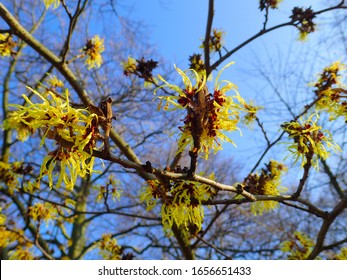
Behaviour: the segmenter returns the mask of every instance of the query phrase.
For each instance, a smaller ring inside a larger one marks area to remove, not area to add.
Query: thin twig
[[[266,6],[265,16],[265,20],[263,24],[263,31],[266,30],[266,26],[268,21],[269,11],[269,6]]]
[[[226,260],[230,260],[232,259],[231,257],[227,255],[222,251],[214,245],[202,238],[198,236],[197,239],[198,239],[210,247],[213,248],[216,252],[225,257]]]
[[[263,125],[260,121],[258,117],[257,118],[257,115],[255,119],[259,127],[260,127],[262,132],[264,136],[268,146],[272,145],[271,144],[270,140],[269,140],[266,132]]]
[[[340,198],[342,198],[344,197],[344,193],[337,180],[337,178],[332,172],[329,166],[325,160],[323,159],[321,159],[321,162],[323,166],[325,173],[329,176],[330,182],[333,187],[338,194]]]

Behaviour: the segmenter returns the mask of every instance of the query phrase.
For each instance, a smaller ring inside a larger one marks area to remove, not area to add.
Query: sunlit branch
[[[242,189],[242,190],[236,187],[216,182],[212,180],[195,174],[183,173],[177,173],[171,172],[164,170],[155,169],[150,165],[141,165],[125,159],[122,159],[111,154],[110,155],[106,155],[99,151],[94,150],[93,155],[94,156],[117,163],[126,168],[134,169],[140,173],[150,173],[146,176],[153,180],[157,178],[154,175],[164,178],[175,180],[188,180],[205,184],[209,185],[215,188],[220,190],[233,192],[241,195],[253,201],[256,200],[254,196],[248,192]]]

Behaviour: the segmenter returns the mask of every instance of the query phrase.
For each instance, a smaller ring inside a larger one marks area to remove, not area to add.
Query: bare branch
[[[209,43],[210,45],[210,39],[212,27],[213,18],[214,14],[214,0],[209,0],[208,13],[206,29],[204,43],[203,41],[204,48],[205,68],[207,77],[211,72],[210,61],[210,48]]]

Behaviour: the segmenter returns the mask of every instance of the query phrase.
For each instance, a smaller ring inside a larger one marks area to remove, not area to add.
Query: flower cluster
[[[128,58],[127,62],[123,63],[122,63],[124,74],[124,75],[128,76],[132,74],[136,76],[145,80],[145,82],[151,82],[155,81],[153,77],[152,71],[157,67],[158,63],[158,62],[151,59],[146,61],[143,57],[141,60],[137,60],[133,58],[129,57]]]
[[[0,56],[8,56],[16,54],[16,53],[14,50],[14,48],[17,44],[13,41],[12,36],[8,33],[0,33]]]
[[[18,139],[23,141],[37,130],[40,130],[42,135],[41,146],[47,138],[56,141],[57,148],[49,153],[43,160],[41,168],[39,180],[44,176],[48,176],[49,186],[52,187],[55,168],[59,164],[60,170],[56,186],[57,188],[64,182],[66,187],[70,190],[72,190],[78,176],[82,177],[92,172],[93,164],[92,151],[95,146],[96,139],[99,135],[98,130],[98,116],[95,114],[90,114],[89,111],[82,109],[76,109],[69,106],[69,94],[66,89],[64,98],[51,91],[46,92],[47,98],[36,91],[32,90],[34,94],[44,102],[40,103],[33,103],[27,96],[23,95],[28,105],[26,106],[10,105],[18,109],[11,113],[9,117],[5,120],[3,125],[4,129],[13,129],[17,131]]]
[[[44,202],[46,203],[38,203],[34,205],[29,207],[29,215],[34,221],[43,222],[41,221],[47,222],[55,218],[57,214],[57,208],[53,205],[50,203]]]
[[[119,182],[111,175],[109,175],[107,183],[103,186],[99,186],[98,189],[98,193],[96,197],[96,202],[107,201],[107,200],[109,196],[114,200],[119,200],[121,196],[121,191],[119,187]]]
[[[225,32],[214,28],[210,37],[210,42],[209,40],[208,44],[210,51],[215,52],[220,52],[224,44],[224,40],[223,38],[225,34]],[[206,42],[205,41],[201,47],[203,48]]]
[[[13,194],[14,189],[15,190],[18,185],[18,180],[16,175],[12,170],[12,166],[11,164],[0,161],[0,183],[4,183],[7,188],[8,188],[9,192]],[[2,185],[1,188],[3,188]]]
[[[137,60],[129,56],[126,62],[122,62],[123,72],[125,76],[129,76],[131,74],[135,74],[137,70]]]
[[[260,0],[259,3],[259,8],[262,12],[265,9],[270,9],[268,8],[274,9],[278,8],[278,5],[284,0]]]
[[[331,149],[336,152],[340,150],[339,146],[333,141],[332,137],[330,132],[326,130],[322,130],[322,127],[317,124],[318,120],[318,115],[313,114],[305,121],[295,121],[289,122],[282,124],[282,129],[288,133],[290,138],[294,140],[294,143],[289,143],[288,149],[293,155],[295,164],[300,158],[303,166],[309,161],[315,168],[318,168],[318,158],[326,159],[330,154],[327,150],[327,148]]]
[[[289,254],[287,258],[290,260],[302,260],[307,259],[307,258],[311,252],[315,242],[306,235],[300,232],[295,232],[294,235],[294,240],[283,242],[281,250],[284,252],[288,252]]]
[[[346,69],[345,65],[340,62],[341,61],[336,61],[329,66],[324,68],[322,72],[319,76],[318,80],[314,85],[316,88],[315,92],[317,96],[319,96],[326,91],[329,90],[335,86],[337,86],[341,85],[341,71],[345,70]]]
[[[19,185],[18,180],[18,175],[25,175],[31,172],[33,168],[31,165],[24,165],[24,163],[18,162],[10,163],[12,164],[1,161],[0,162],[0,183],[2,183],[2,181],[10,194],[13,194],[16,189],[17,189]],[[2,186],[0,186],[0,189],[2,189]]]
[[[86,44],[82,50],[81,49],[82,55],[86,57],[85,63],[88,65],[88,69],[95,68],[99,68],[101,65],[103,60],[102,57],[101,53],[105,50],[104,43],[104,39],[102,39],[97,35],[95,35],[92,39],[88,40]]]
[[[23,230],[13,228],[14,223],[15,222],[11,221],[12,227],[11,229],[6,226],[6,214],[0,214],[0,248],[13,248],[9,252],[10,259],[15,260],[30,260],[34,259],[34,258],[30,249],[32,246],[25,237]],[[2,210],[0,207],[0,213]]]
[[[202,54],[194,54],[189,57],[189,61],[190,63],[189,68],[195,70],[197,73],[202,74],[205,69],[204,61],[202,60],[201,55]]]
[[[49,8],[52,4],[54,7],[55,10],[60,4],[60,0],[43,0],[46,7]]]
[[[121,259],[122,247],[117,244],[117,240],[110,235],[111,234],[104,234],[101,239],[98,243],[99,252],[103,259],[108,260],[119,260]]]
[[[347,260],[347,247],[342,247],[344,248],[341,248],[340,252],[333,257],[332,259],[335,260]]]
[[[300,35],[299,39],[301,40],[305,40],[308,34],[314,32],[315,30],[316,25],[313,21],[316,15],[315,14],[311,8],[308,8],[304,10],[303,8],[294,7],[292,11],[292,15],[289,17],[291,18],[294,25],[296,26],[300,33]]]
[[[18,246],[14,249],[16,250],[11,251],[9,255],[10,255],[10,260],[33,260],[34,258],[32,251],[31,252],[30,247],[32,247],[32,244],[27,243],[25,247],[24,247],[21,245]]]
[[[251,103],[247,104],[245,102],[244,107],[245,111],[246,109],[246,115],[244,116],[244,120],[243,120],[246,125],[250,125],[257,117],[256,115],[258,111],[262,109],[264,107],[260,106],[256,106]]]
[[[56,76],[52,75],[51,75],[47,82],[53,89],[60,88],[64,88],[64,82],[57,78]]]
[[[170,230],[174,224],[179,228],[189,233],[190,236],[195,234],[201,230],[204,214],[204,209],[202,205],[202,202],[207,200],[213,196],[215,192],[211,187],[195,182],[189,182],[184,180],[175,182],[172,185],[166,186],[161,185],[159,181],[155,180],[147,181],[148,185],[142,191],[141,196],[141,200],[146,202],[148,212],[156,206],[159,199],[162,201],[161,212],[164,230]]]
[[[10,244],[15,242],[21,239],[19,234],[13,231],[8,230],[4,225],[2,222],[0,225],[0,248],[5,248]]]
[[[266,168],[262,169],[260,173],[250,174],[246,177],[242,184],[245,190],[255,195],[264,195],[273,196],[280,195],[280,191],[284,191],[286,189],[281,186],[281,177],[285,171],[287,171],[286,166],[273,160],[271,160],[266,166]],[[268,201],[261,201],[255,202],[251,204],[251,210],[254,215],[261,214],[265,211],[269,211],[272,210],[278,206],[278,202],[270,200]]]
[[[192,69],[189,70],[193,75],[194,84],[188,75],[189,71],[183,71],[175,66],[176,70],[182,78],[184,84],[184,88],[169,83],[158,74],[159,79],[165,84],[161,87],[166,87],[178,93],[178,96],[160,96],[161,101],[159,107],[164,99],[165,103],[164,110],[187,109],[187,114],[183,121],[184,125],[179,127],[181,134],[179,141],[179,152],[183,151],[186,146],[190,145],[193,150],[198,148],[195,144],[197,136],[201,142],[201,146],[197,152],[203,151],[206,159],[211,149],[217,151],[222,149],[220,141],[234,142],[224,133],[238,130],[238,126],[240,111],[244,110],[245,101],[241,97],[237,91],[237,87],[229,81],[224,80],[220,82],[219,78],[223,70],[233,63],[228,63],[220,72],[217,76],[215,81],[213,93],[209,93],[207,87],[206,82],[207,78],[204,71],[201,75]],[[226,93],[231,90],[236,94],[232,96],[227,96]]]
[[[314,85],[315,89],[315,93],[318,99],[316,106],[317,110],[322,110],[328,112],[330,115],[330,120],[334,120],[341,116],[344,117],[347,123],[347,90],[342,88],[344,87],[340,80],[341,76],[341,72],[346,69],[345,65],[338,61],[336,61],[331,65],[325,68],[320,75],[318,81]]]

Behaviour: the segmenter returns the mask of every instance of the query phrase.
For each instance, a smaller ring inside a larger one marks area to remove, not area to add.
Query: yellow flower
[[[223,30],[219,30],[214,28],[210,37],[209,46],[210,51],[214,52],[218,52],[222,49],[224,42],[224,38],[225,33]],[[204,48],[205,41],[200,47],[200,48]]]
[[[346,91],[345,86],[341,81],[341,72],[346,70],[346,66],[340,62],[336,61],[331,65],[325,68],[320,75],[318,81],[313,85],[317,89],[314,91],[318,99],[316,105],[316,109],[325,111],[330,114],[330,120],[334,120],[341,116],[345,118],[345,121],[347,121],[347,89]]]
[[[30,249],[21,246],[17,246],[14,251],[12,251],[8,254],[10,254],[10,260],[33,260],[34,258],[34,257],[31,251],[28,250]]]
[[[244,110],[244,101],[240,96],[235,85],[229,81],[224,80],[219,81],[222,71],[234,63],[229,63],[219,72],[215,80],[213,93],[209,93],[206,84],[207,79],[205,71],[199,73],[192,69],[187,71],[183,71],[175,66],[176,70],[182,78],[184,88],[169,83],[162,77],[158,75],[159,79],[165,84],[160,87],[166,87],[178,93],[178,96],[160,96],[161,101],[158,108],[161,108],[161,102],[165,101],[164,110],[187,109],[187,114],[184,120],[184,125],[179,127],[181,134],[178,142],[179,146],[179,152],[189,145],[194,149],[194,138],[197,130],[201,130],[199,137],[201,141],[201,148],[198,152],[202,151],[207,159],[210,150],[216,152],[222,149],[220,141],[225,141],[234,144],[234,142],[225,134],[240,129],[237,127],[240,117],[240,111]],[[234,95],[230,96],[225,94],[229,91],[233,91]],[[200,123],[201,128],[197,126],[197,122]],[[190,78],[187,74],[192,74]]]
[[[43,0],[46,7],[49,8],[52,4],[54,7],[55,10],[59,5],[60,3],[60,0]]]
[[[99,252],[102,257],[106,260],[120,260],[121,258],[122,251],[122,247],[117,244],[117,239],[113,238],[112,238],[111,234],[104,234],[101,239],[98,243]]]
[[[270,8],[274,9],[278,8],[278,5],[284,0],[259,0],[260,4],[259,8],[261,9],[259,10],[262,10],[266,8]]]
[[[306,40],[308,34],[309,34],[315,31],[316,27],[316,25],[313,21],[313,20],[316,16],[313,10],[310,8],[305,9],[297,7],[294,7],[292,11],[292,15],[289,17],[292,19],[292,23],[296,26],[299,31],[299,40],[303,40],[302,41]]]
[[[287,122],[282,125],[282,129],[288,133],[290,138],[294,140],[294,143],[288,143],[288,149],[293,155],[295,164],[300,158],[303,167],[307,162],[307,160],[312,158],[312,165],[316,168],[318,168],[318,162],[319,158],[325,159],[331,156],[327,149],[330,149],[336,152],[341,150],[339,146],[333,141],[332,136],[330,132],[326,130],[322,130],[322,127],[317,124],[319,118],[317,114],[313,114],[305,121],[302,120],[298,121]]]
[[[96,202],[104,202],[105,199],[111,195],[111,198],[114,200],[119,200],[121,196],[121,190],[119,187],[120,183],[119,181],[115,179],[113,175],[111,175],[108,177],[108,181],[106,185],[97,187],[98,193],[96,197]]]
[[[304,31],[300,31],[299,34],[298,40],[303,42],[307,41],[308,37],[308,35],[309,33]]]
[[[347,247],[343,247],[345,248],[341,248],[340,252],[333,257],[334,260],[347,260]]]
[[[123,67],[123,72],[125,76],[134,75],[144,80],[144,87],[146,88],[150,88],[154,85],[157,85],[157,80],[153,76],[152,71],[157,67],[158,63],[158,62],[151,59],[147,60],[143,57],[140,59],[136,59],[129,57],[128,58],[127,62],[125,62],[121,63]]]
[[[147,181],[148,185],[141,190],[140,199],[146,202],[148,211],[152,210],[157,204],[157,202],[160,198],[162,202],[161,209],[162,223],[165,231],[169,231],[174,224],[183,230],[188,232],[193,235],[201,230],[204,216],[204,210],[202,202],[207,201],[216,192],[209,186],[195,182],[183,181],[173,182],[171,187],[161,185],[159,181],[155,180]]]
[[[104,39],[102,39],[97,35],[95,35],[92,39],[88,40],[87,43],[83,49],[81,50],[86,57],[86,61],[84,62],[88,65],[88,69],[95,68],[95,67],[99,68],[101,65],[103,61],[101,53],[105,50],[104,43]]]
[[[136,72],[137,70],[137,63],[136,59],[132,58],[133,57],[128,57],[127,61],[122,63],[123,68],[124,72],[124,73],[127,77],[128,75]]]
[[[17,189],[19,185],[17,177],[18,177],[14,172],[13,164],[5,163],[7,162],[0,161],[0,182],[4,184],[12,196],[14,192]],[[4,188],[1,185],[0,189]]]
[[[50,220],[54,219],[57,215],[57,209],[51,204],[46,202],[44,203],[38,203],[34,205],[29,207],[29,215],[34,221],[38,221],[40,222],[42,221],[47,222]]]
[[[0,248],[7,248],[10,259],[17,260],[28,260],[34,258],[32,254],[29,250],[32,245],[27,239],[24,234],[24,231],[16,228],[15,224],[15,220],[10,219],[9,224],[11,225],[11,229],[6,226],[6,217],[4,214],[0,214]]]
[[[247,113],[244,117],[244,119],[243,120],[246,125],[249,125],[253,123],[256,118],[256,116],[257,112],[263,108],[262,106],[256,106],[252,104],[252,102],[248,103],[250,104],[244,104],[244,107]]]
[[[201,57],[201,54],[193,54],[193,55],[189,57],[190,65],[190,69],[194,69],[195,71],[201,75],[203,72],[205,68],[205,66],[204,62]]]
[[[158,199],[158,198],[162,197],[160,195],[160,184],[158,180],[148,180],[147,183],[147,185],[143,186],[140,191],[140,200],[145,202],[147,206],[146,210],[149,211],[150,211],[156,206]]]
[[[53,187],[54,181],[54,177],[59,176],[55,184],[56,188],[58,188],[64,183],[66,188],[70,191],[72,191],[78,176],[83,177],[93,172],[93,168],[94,160],[89,153],[62,147],[60,147],[54,151],[49,153],[49,155],[45,157],[41,166],[39,181],[43,176],[48,176],[49,187]],[[60,166],[60,172],[57,174],[53,173],[57,164]]]
[[[3,226],[5,224],[6,220],[6,215],[2,214],[1,215],[2,209],[2,207],[0,207],[0,226]]]
[[[335,61],[335,62],[331,64],[331,65],[324,68],[322,72],[319,76],[318,81],[313,86],[317,88],[315,92],[318,96],[323,92],[330,89],[335,85],[339,86],[343,85],[341,83],[341,72],[345,70],[346,70],[346,66],[342,63],[339,61]]]
[[[257,195],[276,196],[287,189],[281,186],[281,177],[283,173],[287,171],[287,167],[283,164],[273,160],[271,160],[266,166],[266,168],[261,170],[260,175],[257,173],[253,174],[249,174],[245,179],[241,185],[244,186],[244,189],[252,194]],[[269,201],[259,201],[251,203],[251,210],[254,215],[263,214],[263,212],[270,211],[278,207],[278,201],[267,200]]]
[[[5,226],[4,225],[0,225],[0,248],[2,248],[6,247],[13,242],[15,242],[17,239],[17,235],[15,232],[7,230]]]
[[[56,184],[58,188],[63,182],[69,190],[72,190],[78,176],[82,177],[93,172],[93,164],[92,151],[95,146],[96,116],[95,114],[91,114],[86,110],[73,108],[69,106],[69,94],[66,89],[64,99],[48,90],[48,96],[46,98],[36,91],[32,90],[34,94],[44,102],[40,103],[33,103],[27,96],[23,95],[28,105],[27,106],[13,105],[17,110],[11,113],[9,117],[5,120],[3,125],[4,129],[13,129],[17,130],[18,136],[22,141],[30,134],[34,133],[39,128],[43,134],[41,146],[47,138],[57,142],[57,146],[56,150],[49,152],[42,162],[39,180],[44,176],[48,176],[50,188],[54,184],[53,177],[59,175]],[[58,163],[61,169],[59,173],[55,174],[55,167]]]
[[[55,76],[53,75],[52,74],[48,81],[48,84],[52,87],[54,88],[59,87],[63,88],[64,87],[64,83]]]
[[[171,229],[174,223],[179,227],[184,227],[187,231],[191,225],[195,225],[197,232],[201,230],[203,220],[204,216],[204,209],[201,203],[209,198],[209,191],[210,187],[196,182],[180,181],[175,184],[170,191],[171,199],[163,203],[161,211],[163,224],[165,229]]]
[[[16,45],[16,43],[12,40],[12,36],[8,33],[0,33],[0,56],[9,56],[16,53],[13,49]]]
[[[300,232],[295,232],[294,235],[294,239],[290,241],[287,241],[283,242],[281,250],[284,252],[288,252],[289,253],[288,258],[290,260],[302,260],[307,259],[312,250],[314,245],[314,241],[308,237],[308,236]]]

